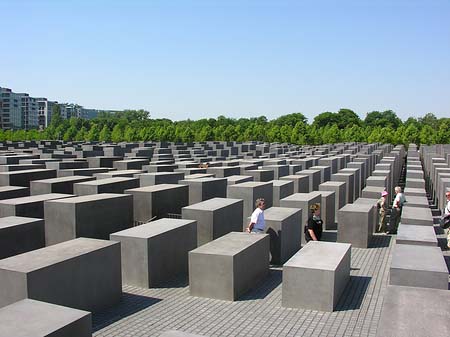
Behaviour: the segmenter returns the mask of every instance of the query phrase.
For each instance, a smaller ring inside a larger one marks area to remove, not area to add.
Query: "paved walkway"
[[[281,268],[272,268],[269,277],[261,284],[238,301],[234,302],[191,297],[185,280],[175,281],[166,288],[148,289],[125,286],[123,299],[119,306],[93,316],[94,336],[157,336],[162,332],[173,329],[210,336],[331,336],[375,336],[382,306],[383,296],[387,285],[393,240],[390,236],[375,235],[370,249],[352,248],[351,279],[337,306],[336,311],[332,313],[286,308],[281,307],[281,283],[282,275]],[[309,285],[313,292],[315,285]]]

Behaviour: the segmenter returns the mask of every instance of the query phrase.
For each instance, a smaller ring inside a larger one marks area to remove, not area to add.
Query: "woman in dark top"
[[[305,227],[305,238],[306,242],[308,242],[312,240],[315,241],[320,241],[321,239],[323,228],[322,229],[323,222],[320,217],[320,204],[316,203],[310,206],[310,208],[311,216],[309,217],[307,225]]]

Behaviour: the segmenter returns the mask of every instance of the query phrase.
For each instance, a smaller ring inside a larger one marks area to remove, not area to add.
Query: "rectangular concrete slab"
[[[94,312],[108,307],[120,301],[122,291],[121,284],[120,249],[120,243],[111,241],[80,238],[0,260],[0,307],[5,306],[23,299],[27,298]]]
[[[24,299],[0,309],[0,320],[1,324],[0,331],[0,337],[29,337],[33,336],[40,337],[92,337],[92,321],[90,312],[79,310],[57,305],[29,299]]]
[[[199,246],[216,239],[230,232],[237,232],[242,231],[243,203],[243,199],[219,198],[214,198],[182,208],[182,218],[185,219],[197,220],[197,242]]]
[[[283,266],[282,301],[282,307],[300,308],[323,311],[333,311],[350,278],[351,244],[310,241],[296,254],[287,262]]]
[[[384,296],[381,316],[376,335],[378,337],[419,337],[423,336],[446,337],[450,335],[450,326],[448,323],[448,317],[450,317],[450,292],[447,290],[440,290],[414,287],[396,286],[389,285]]]
[[[11,216],[0,218],[0,259],[6,258],[12,256],[36,249],[45,247],[45,235],[44,220],[42,219],[25,217]]]
[[[57,200],[47,201],[44,206],[45,212],[45,222],[46,244],[50,245],[77,238],[78,237],[84,237],[108,240],[110,234],[124,229],[129,228],[133,225],[133,201],[131,195],[115,194],[105,194],[82,196]]]
[[[440,248],[439,247],[399,244],[394,247],[391,263],[389,285],[395,285],[442,289],[448,290],[448,270]]]
[[[253,234],[232,232],[189,252],[189,291],[191,296],[205,297],[232,301],[236,300],[255,285],[266,277],[269,271],[269,236],[265,234]]]
[[[188,252],[197,247],[197,234],[196,229],[197,225],[195,220],[173,219],[164,218],[145,224],[122,231],[111,234],[110,240],[121,242],[122,274],[123,283],[146,288],[161,286],[172,279],[188,272]]]
[[[398,229],[398,233],[396,239],[396,244],[402,244],[419,245],[432,246],[436,247],[438,244],[437,238],[433,227],[425,226],[408,225],[404,224],[400,224]]]

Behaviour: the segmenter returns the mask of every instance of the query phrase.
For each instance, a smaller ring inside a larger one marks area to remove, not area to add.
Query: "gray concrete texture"
[[[269,236],[265,234],[253,234],[234,232],[230,233],[189,252],[189,292],[191,296],[203,297],[234,301],[261,282],[269,274]]]
[[[188,273],[188,252],[197,247],[197,224],[195,220],[172,219],[163,218],[152,222],[111,234],[110,239],[121,243],[122,272],[122,279],[125,284],[133,285],[146,288],[162,286],[172,279]]]
[[[45,224],[46,244],[50,245],[77,238],[82,237],[101,239],[108,240],[110,234],[133,226],[133,201],[131,195],[111,194],[104,194],[82,196],[49,201],[45,202],[44,206],[45,212]]]
[[[121,297],[122,291],[120,257],[120,243],[109,241],[80,238],[0,260],[0,307],[8,305],[23,299],[27,298],[94,312],[118,303]]]
[[[206,243],[214,240],[230,232],[234,231],[238,232],[243,230],[242,218],[243,216],[243,207],[244,203],[242,199],[220,198],[214,198],[182,208],[182,219],[189,219],[197,221],[197,244],[200,246]]]

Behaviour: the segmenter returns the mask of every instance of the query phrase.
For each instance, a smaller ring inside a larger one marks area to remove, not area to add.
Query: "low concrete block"
[[[429,204],[427,197],[421,196],[405,196],[407,200],[407,205],[408,207],[417,208],[428,208],[430,207]]]
[[[55,193],[49,193],[51,194],[46,194],[24,197],[16,198],[12,199],[0,200],[0,217],[14,216],[18,216],[44,219],[44,202],[50,200],[72,197],[74,195]]]
[[[36,180],[31,182],[31,195],[36,195],[54,193],[74,194],[73,188],[74,184],[82,182],[91,181],[96,178],[84,176],[68,176],[66,177],[61,177],[57,178],[40,180]]]
[[[197,234],[196,229],[197,225],[195,220],[169,219],[164,218],[145,224],[122,231],[111,234],[110,239],[121,243],[122,270],[122,280],[126,284],[147,288],[160,286],[173,278],[188,273],[188,252],[197,247]]]
[[[46,179],[55,178],[57,175],[57,171],[48,169],[32,169],[28,170],[5,172],[0,172],[0,186],[20,186],[30,188],[30,182],[34,180]]]
[[[181,209],[189,204],[189,188],[187,185],[169,184],[161,184],[159,185],[149,186],[126,190],[125,193],[133,195],[133,206],[134,220],[140,222],[148,222],[155,217],[160,218],[167,217],[171,214],[181,214]]]
[[[244,233],[232,232],[189,252],[189,287],[190,295],[194,296],[212,298],[233,301],[237,299],[256,284],[265,278],[269,271],[269,236],[264,234],[250,234]]]
[[[427,194],[425,189],[423,188],[410,188],[406,187],[404,190],[405,197],[407,198],[410,196],[416,196],[427,197]]]
[[[84,182],[74,184],[74,193],[79,196],[84,195],[91,195],[103,193],[114,193],[119,194],[124,193],[125,190],[139,187],[139,178],[116,177],[105,179],[95,180]]]
[[[282,302],[282,307],[300,308],[323,311],[333,311],[350,278],[351,245],[349,244],[311,241],[283,265]],[[306,285],[314,285],[314,291],[308,286]]]
[[[227,185],[232,185],[247,182],[253,181],[253,177],[252,176],[240,175],[233,175],[228,177],[227,178]]]
[[[404,185],[408,188],[425,188],[425,181],[426,180],[422,179],[406,178],[406,185]]]
[[[109,240],[109,234],[128,228],[133,225],[133,203],[132,196],[120,194],[106,194],[82,196],[49,201],[45,202],[44,206],[45,212],[45,224],[46,244],[50,245],[77,238],[77,237],[83,237]]]
[[[30,189],[25,187],[15,186],[1,186],[0,189],[0,200],[15,198],[29,196],[30,194]]]
[[[433,227],[425,226],[418,226],[412,225],[400,224],[398,229],[398,233],[396,239],[397,244],[421,245],[428,246],[432,246],[437,247],[438,243],[435,232]]]
[[[161,184],[178,184],[179,181],[184,179],[184,173],[174,172],[157,172],[153,173],[149,173],[139,174],[140,183],[140,187],[151,186]]]
[[[335,181],[329,181],[319,185],[319,191],[334,191],[335,193],[335,202],[336,206],[335,219],[337,219],[337,214],[339,209],[343,207],[346,203],[346,184],[345,182]]]
[[[402,210],[401,221],[402,224],[414,225],[429,226],[433,227],[433,218],[432,213],[430,208],[425,208],[413,207],[409,206],[404,206]]]
[[[113,305],[120,301],[122,291],[120,257],[120,243],[109,241],[80,238],[0,260],[0,307],[8,305],[23,299],[28,298],[83,310],[95,312]]]
[[[309,193],[310,191],[310,186],[309,181],[310,179],[308,175],[302,175],[300,170],[297,174],[281,177],[281,180],[286,180],[293,181],[294,183],[294,193]]]
[[[0,309],[0,322],[2,322],[2,326],[0,330],[0,337],[8,337],[12,336],[21,337],[29,336],[50,337],[67,336],[88,337],[92,337],[92,326],[91,313],[89,312],[29,299],[24,299]],[[26,323],[23,322],[26,317]]]
[[[179,183],[185,185],[189,186],[189,204],[191,205],[197,203],[216,197],[225,198],[227,195],[227,178],[200,178],[198,179],[180,180]]]
[[[36,249],[45,247],[45,235],[44,220],[35,218],[10,216],[6,217],[0,218],[0,259],[2,259]]]
[[[284,180],[274,180],[272,181],[273,187],[273,206],[280,206],[280,200],[294,193],[294,181]]]
[[[419,287],[441,289],[448,290],[448,271],[441,249],[438,247],[423,246],[415,245],[401,244],[394,246],[390,271],[389,285],[393,285]]]
[[[394,286],[387,286],[385,294],[376,336],[379,337],[399,337],[426,336],[445,337],[450,335],[450,327],[448,323],[448,317],[450,317],[450,292],[446,290],[431,289],[414,287]]]
[[[242,231],[243,206],[244,202],[240,199],[222,198],[214,198],[185,207],[182,210],[182,218],[185,219],[197,220],[197,244],[199,246],[216,239],[230,232],[237,232]]]

